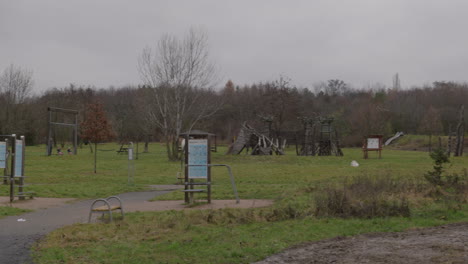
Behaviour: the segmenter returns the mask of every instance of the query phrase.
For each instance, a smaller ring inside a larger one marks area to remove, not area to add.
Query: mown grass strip
[[[15,208],[13,207],[4,206],[0,206],[0,219],[7,216],[19,215],[23,213],[30,212],[31,210]]]

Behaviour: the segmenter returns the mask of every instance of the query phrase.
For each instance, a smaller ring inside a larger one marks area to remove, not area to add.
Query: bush
[[[401,181],[397,181],[389,177],[378,177],[372,178],[368,176],[360,176],[352,179],[351,183],[344,182],[342,186],[338,187],[328,186],[322,191],[315,195],[315,215],[318,216],[348,217],[367,218],[393,216],[399,216],[410,217],[410,212],[409,203],[405,197],[400,195],[407,189]]]
[[[444,164],[450,163],[448,156],[443,150],[439,148],[433,151],[430,155],[434,162],[433,170],[426,173],[424,177],[427,181],[433,188],[429,191],[430,196],[440,199],[441,198],[447,200],[453,200],[459,202],[466,202],[466,195],[468,188],[468,174],[465,168],[462,174],[453,173],[451,174],[444,174]]]
[[[443,169],[443,164],[448,163],[450,162],[448,157],[447,154],[441,149],[439,148],[434,150],[434,151],[430,153],[430,156],[434,161],[433,171],[428,171],[424,176],[427,181],[431,184],[435,186],[441,186],[446,184],[442,177]]]

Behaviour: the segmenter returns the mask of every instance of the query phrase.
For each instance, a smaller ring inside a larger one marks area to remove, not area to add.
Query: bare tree
[[[219,107],[219,102],[210,100],[214,97],[209,96],[216,74],[214,64],[210,62],[207,41],[207,34],[203,31],[191,28],[183,40],[167,34],[160,39],[156,49],[146,48],[142,51],[138,61],[138,69],[145,86],[145,98],[148,106],[146,110],[148,121],[155,123],[162,133],[166,141],[167,153],[170,160],[177,160],[179,156],[177,142],[179,134],[185,129],[192,129],[197,122],[212,115]]]
[[[32,71],[26,70],[12,64],[4,70],[0,76],[0,132],[4,134],[7,133],[13,133],[13,129],[17,133],[24,133],[26,124],[23,124],[25,112],[24,105],[25,102],[32,90],[33,84]]]
[[[18,104],[23,103],[32,90],[33,84],[32,75],[32,71],[23,69],[12,64],[5,69],[0,77],[0,93],[4,94],[10,102]]]

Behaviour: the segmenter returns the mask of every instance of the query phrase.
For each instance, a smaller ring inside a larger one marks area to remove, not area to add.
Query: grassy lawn
[[[242,155],[230,156],[224,155],[226,148],[221,146],[219,152],[212,154],[212,164],[227,164],[232,166],[240,197],[245,199],[260,198],[269,198],[273,199],[281,196],[284,191],[293,190],[306,185],[322,182],[335,181],[351,176],[363,174],[390,174],[403,177],[420,177],[423,173],[431,168],[431,161],[427,153],[422,152],[387,150],[383,150],[383,159],[377,159],[376,153],[370,153],[370,159],[364,160],[360,149],[344,149],[344,157],[297,157],[291,148],[285,156],[258,156]],[[117,150],[119,146],[115,144],[107,144],[99,145],[98,156],[97,174],[93,173],[94,155],[86,146],[79,150],[79,155],[45,156],[45,146],[33,146],[27,148],[25,173],[28,184],[33,184],[27,189],[34,191],[41,197],[97,198],[119,193],[145,189],[149,185],[177,183],[176,172],[180,170],[180,162],[168,162],[162,145],[155,143],[150,145],[150,153],[139,153],[139,159],[135,161],[136,173],[134,186],[128,186],[127,158],[125,154],[118,154],[111,149]],[[225,199],[234,197],[232,191],[227,170],[222,167],[216,167],[212,169],[213,175],[213,199]],[[453,158],[451,170],[460,171],[464,158]],[[175,192],[160,199],[182,199],[182,194]],[[355,169],[349,165],[352,160],[356,160],[362,165]],[[8,188],[0,188],[0,195],[8,196]]]
[[[423,174],[432,168],[432,162],[427,152],[384,150],[380,161],[375,153],[370,153],[370,159],[364,161],[360,149],[344,149],[345,157],[298,157],[291,148],[285,156],[250,156],[246,155],[228,156],[224,155],[226,148],[221,147],[219,153],[213,153],[212,164],[227,164],[232,166],[241,199],[275,199],[276,203],[272,208],[258,209],[232,209],[184,212],[147,212],[127,214],[126,220],[110,224],[79,224],[53,231],[36,249],[35,256],[38,263],[247,263],[258,260],[298,243],[339,236],[347,236],[362,233],[380,231],[397,231],[415,227],[429,226],[468,220],[468,212],[465,205],[454,208],[441,201],[420,204],[411,207],[411,217],[389,217],[369,219],[344,219],[329,217],[316,217],[311,214],[301,214],[302,210],[313,210],[313,193],[329,183],[341,183],[353,177],[362,175],[390,177],[423,181]],[[26,155],[26,174],[32,190],[42,197],[61,197],[96,198],[129,191],[142,190],[151,185],[177,183],[176,173],[180,168],[180,163],[167,161],[163,147],[158,144],[151,144],[149,153],[141,154],[135,162],[136,174],[134,186],[127,186],[127,164],[126,155],[119,155],[114,151],[98,151],[98,174],[93,173],[93,155],[84,147],[77,156],[44,156],[44,147],[28,147]],[[225,168],[213,168],[213,199],[234,199],[228,174]],[[452,158],[447,172],[460,172],[468,162],[468,157]],[[157,198],[169,200],[183,200],[182,192],[173,192]],[[104,150],[118,149],[117,144],[106,144],[99,147]],[[349,165],[354,159],[361,165],[356,168]],[[2,195],[6,195],[6,188],[0,188]]]
[[[18,215],[27,212],[31,211],[29,210],[21,209],[10,207],[4,206],[0,206],[0,219],[7,216]]]

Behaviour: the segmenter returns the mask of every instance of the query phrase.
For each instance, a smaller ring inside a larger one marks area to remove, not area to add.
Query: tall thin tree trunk
[[[137,140],[136,145],[136,160],[138,160],[139,147],[139,143]]]
[[[147,153],[148,153],[149,138],[149,137],[147,134],[145,137],[144,151],[142,152]]]
[[[433,152],[432,151],[432,134],[429,134],[429,153]]]
[[[94,160],[94,173],[97,173],[97,168],[96,170],[97,164],[97,143],[95,143],[95,148],[94,155],[95,153],[94,157],[95,155]]]
[[[171,141],[170,139],[166,134],[165,139],[166,149],[168,158],[170,159],[168,160],[172,160],[171,145]]]
[[[463,156],[464,140],[464,106],[463,104],[460,108],[459,115],[459,122],[456,129],[456,146],[454,154],[456,154],[453,156]]]

